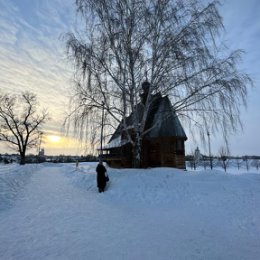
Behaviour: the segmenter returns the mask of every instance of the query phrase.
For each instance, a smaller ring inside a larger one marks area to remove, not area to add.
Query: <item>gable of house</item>
[[[145,126],[145,131],[147,131],[147,134],[145,134],[144,138],[169,137],[179,137],[187,141],[187,137],[183,128],[175,112],[172,108],[168,96],[163,97],[159,94],[153,96],[153,100],[149,109],[147,118]],[[108,143],[106,147],[110,147],[116,142],[117,147],[119,146],[121,141],[123,146],[127,141],[120,138],[124,129],[124,124],[122,120],[121,122],[112,136]],[[143,105],[139,102],[136,112],[139,118],[139,122],[141,122],[143,114]],[[133,126],[133,112],[130,116],[125,119],[127,128]]]
[[[185,168],[185,152],[184,143],[187,139],[185,132],[179,120],[177,115],[173,109],[168,96],[162,97],[160,93],[151,96],[151,104],[148,113],[144,131],[146,132],[143,138],[141,159],[143,167],[154,166],[169,166],[181,168]],[[130,142],[127,139],[124,133],[126,129],[131,131],[134,127],[134,115],[141,123],[144,111],[144,106],[141,101],[137,106],[135,112],[131,113],[131,115],[125,118],[125,121],[122,120],[106,146],[102,149],[106,151],[106,157],[112,165],[122,167],[131,167],[132,151]]]

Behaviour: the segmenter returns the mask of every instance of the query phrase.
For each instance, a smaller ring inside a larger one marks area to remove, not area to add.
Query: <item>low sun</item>
[[[49,135],[48,138],[51,142],[56,143],[60,141],[61,139],[61,137],[59,136],[53,135]]]

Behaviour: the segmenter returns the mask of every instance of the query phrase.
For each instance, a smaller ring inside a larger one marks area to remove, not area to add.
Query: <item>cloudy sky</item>
[[[45,127],[46,137],[43,145],[47,154],[81,154],[82,150],[80,146],[73,138],[69,138],[63,135],[61,126],[68,107],[69,98],[71,94],[72,78],[72,68],[66,59],[65,44],[61,39],[63,34],[74,29],[80,21],[76,19],[75,12],[74,0],[0,0],[0,90],[7,92],[18,92],[28,90],[35,92],[42,106],[48,108],[52,119]],[[230,49],[242,49],[246,51],[240,69],[250,74],[254,82],[255,87],[249,91],[247,110],[243,108],[241,116],[244,124],[244,130],[231,137],[230,144],[231,154],[236,155],[252,154],[260,155],[260,139],[258,135],[260,131],[260,75],[259,71],[260,67],[260,0],[225,0],[220,8],[220,12],[224,19],[225,31],[222,38]],[[199,145],[203,153],[206,148],[195,142],[190,138],[186,145],[188,154]],[[212,147],[213,153],[217,154],[219,149],[223,142],[220,138],[212,137]],[[7,151],[4,145],[0,143],[0,153]]]

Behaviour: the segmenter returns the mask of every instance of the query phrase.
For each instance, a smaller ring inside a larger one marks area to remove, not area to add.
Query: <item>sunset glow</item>
[[[61,141],[61,137],[59,136],[54,135],[51,135],[47,136],[47,137],[50,142],[57,143]]]

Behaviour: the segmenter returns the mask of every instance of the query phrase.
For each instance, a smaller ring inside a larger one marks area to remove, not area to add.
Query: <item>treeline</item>
[[[191,155],[187,155],[186,158],[186,167],[196,170],[198,167],[202,167],[205,169],[211,169],[221,167],[222,167],[226,172],[229,167],[237,168],[238,170],[242,169],[246,169],[247,171],[251,168],[256,168],[254,169],[259,170],[260,166],[260,156],[252,155],[254,156],[247,156],[249,155],[241,156],[212,156],[212,157],[201,155],[199,158],[195,156]]]
[[[49,156],[27,155],[25,159],[25,163],[41,163],[45,162],[58,163],[64,163],[83,162],[94,162],[98,161],[98,157],[94,155],[76,156],[67,155]],[[17,154],[0,154],[0,163],[9,164],[9,163],[18,162],[20,161],[20,156]]]
[[[61,155],[57,156],[46,156],[46,157],[45,161],[49,162],[58,163],[65,163],[82,162],[96,162],[98,161],[98,157],[93,155],[79,156],[74,156]]]

